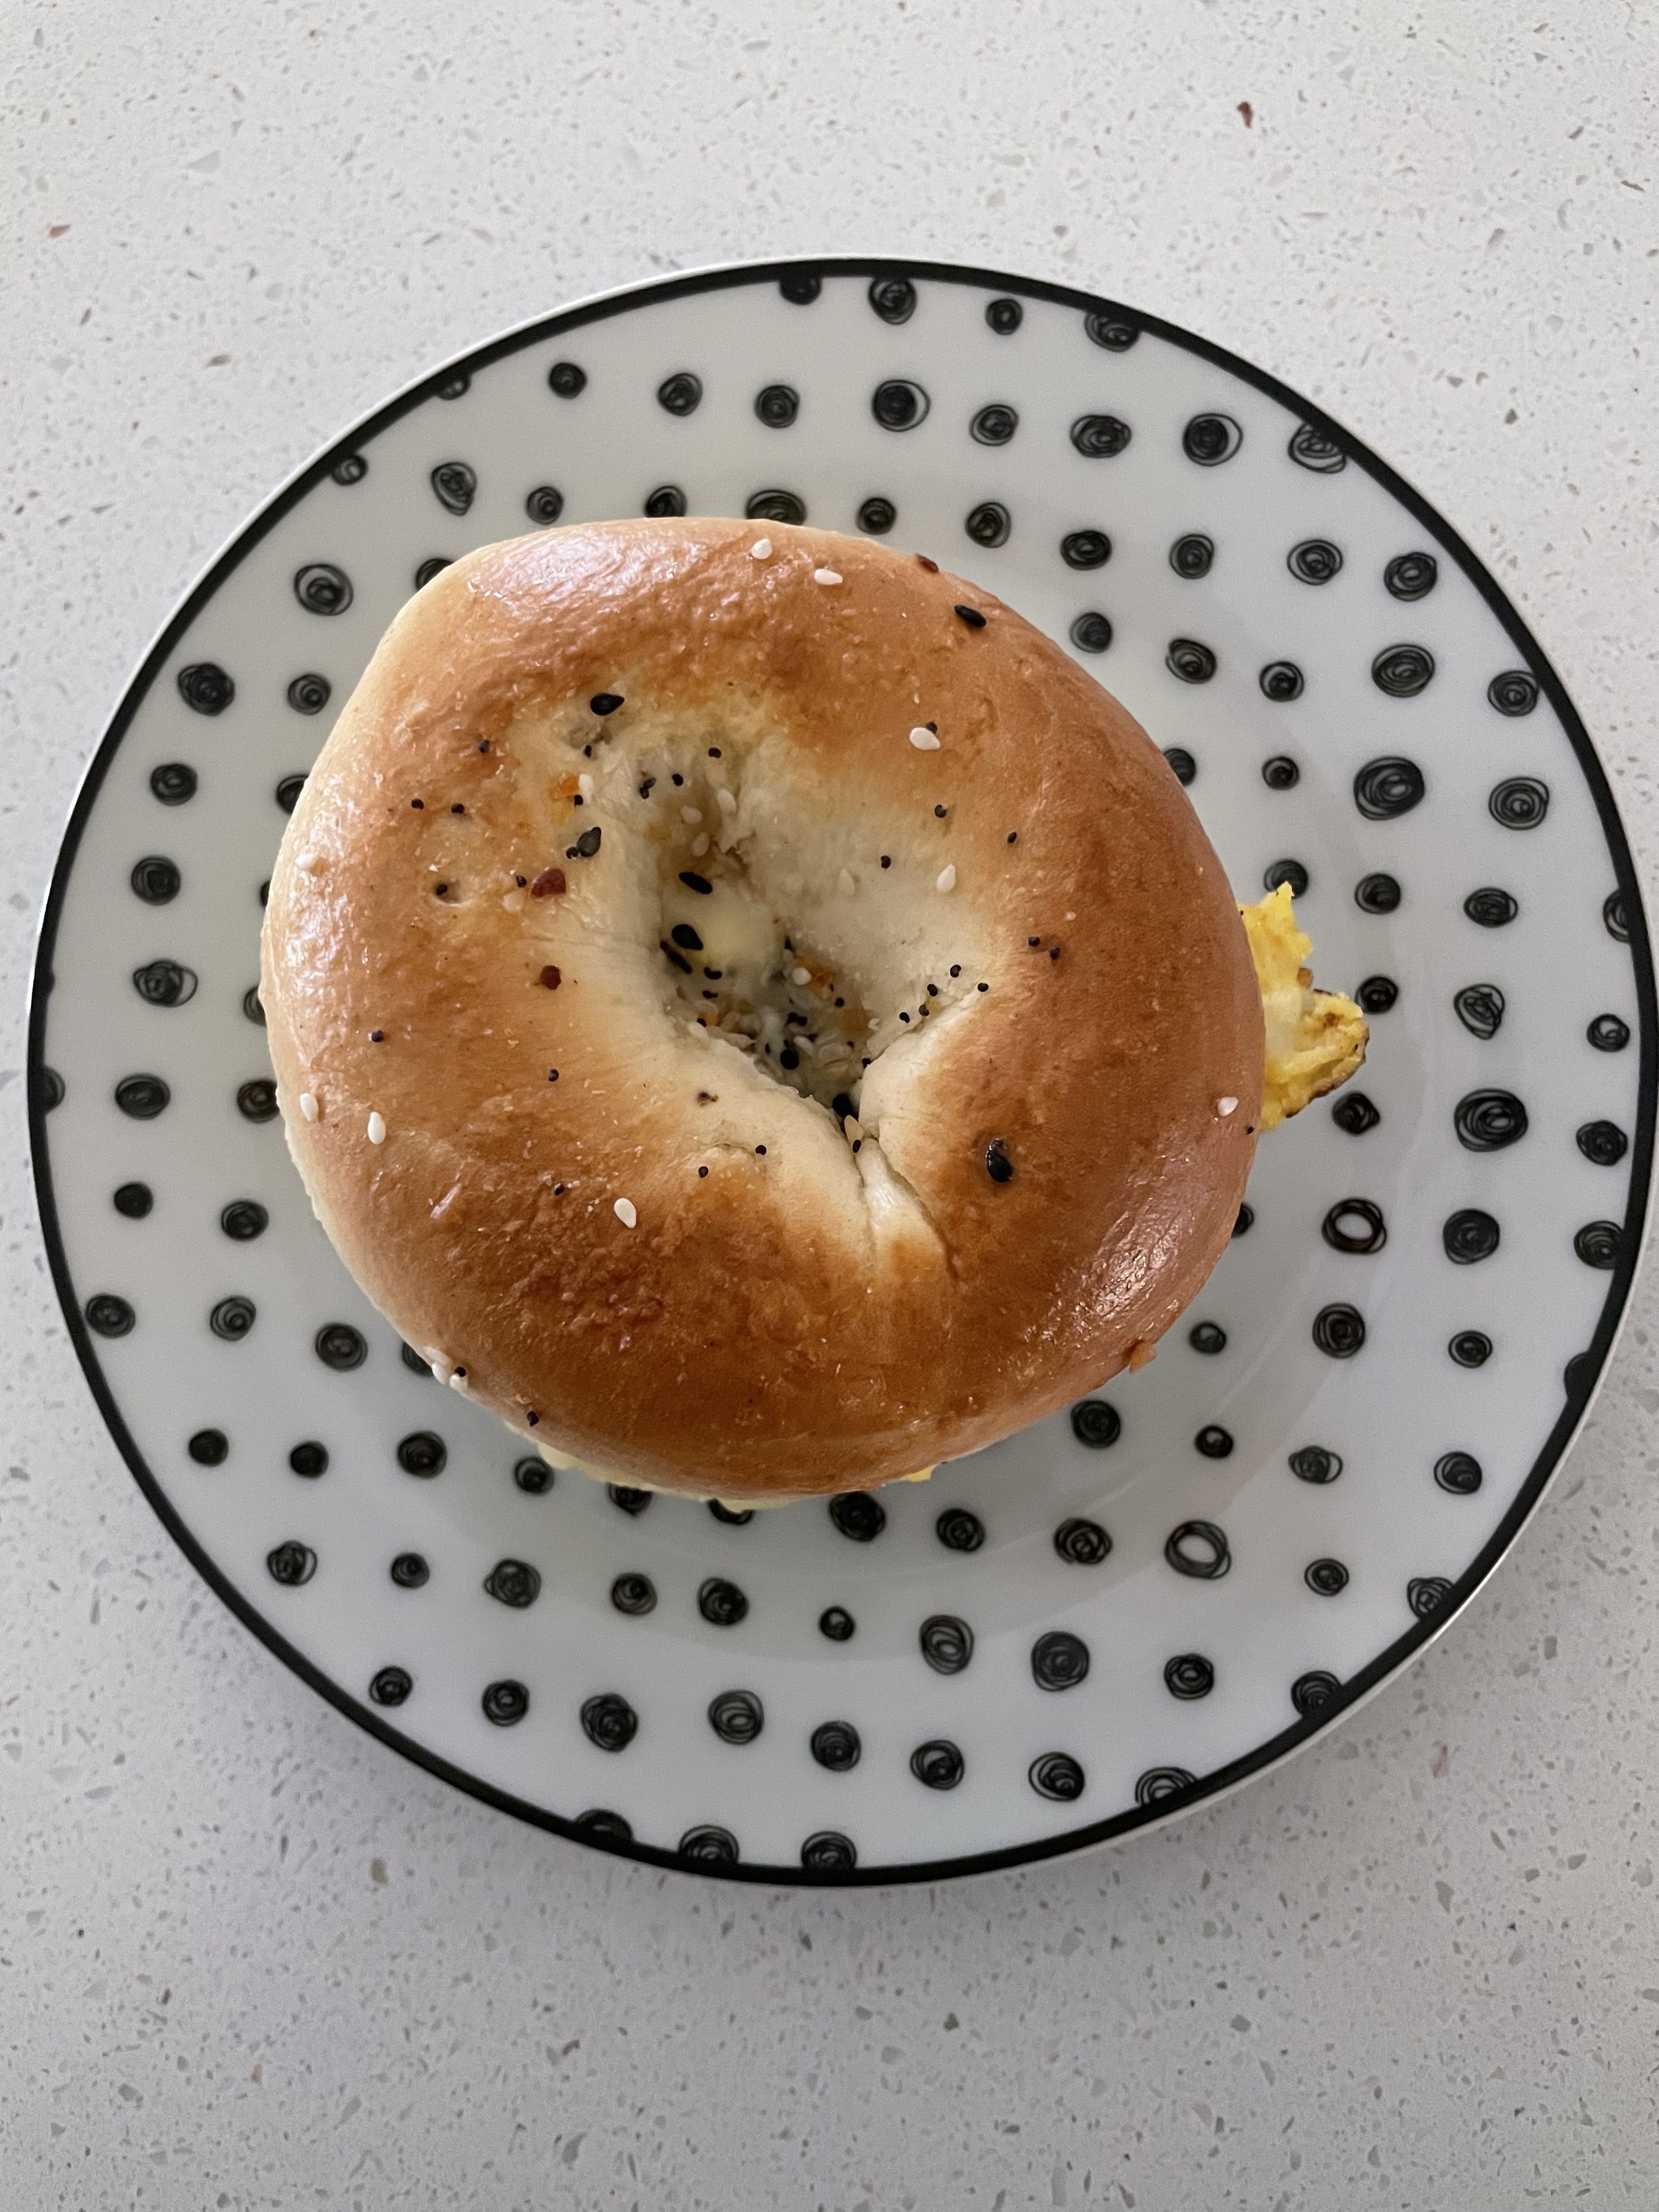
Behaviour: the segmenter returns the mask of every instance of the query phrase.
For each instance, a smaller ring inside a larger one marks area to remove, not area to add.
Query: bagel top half
[[[1174,775],[1131,716],[1050,641],[991,596],[915,556],[811,528],[692,519],[578,526],[484,548],[447,568],[396,618],[325,746],[288,827],[268,899],[261,988],[288,1140],[325,1230],[368,1296],[434,1367],[520,1431],[619,1480],[731,1499],[870,1487],[994,1442],[1143,1358],[1206,1279],[1233,1226],[1253,1152],[1263,1079],[1263,1014],[1245,935],[1224,872]]]

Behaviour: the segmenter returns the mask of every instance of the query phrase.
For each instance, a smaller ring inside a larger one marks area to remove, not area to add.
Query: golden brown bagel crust
[[[398,614],[325,744],[284,836],[264,922],[262,993],[289,1142],[321,1220],[349,1268],[403,1336],[519,1430],[630,1482],[735,1499],[866,1488],[992,1443],[1098,1384],[1158,1340],[1204,1283],[1231,1231],[1251,1160],[1262,1083],[1263,1016],[1245,935],[1224,872],[1176,779],[1131,716],[1052,642],[986,592],[881,545],[809,528],[690,519],[574,526],[485,548],[450,565]],[[831,1112],[696,1022],[719,1013],[696,962],[670,949],[672,917],[714,915],[729,896],[786,938],[810,1024],[854,1029],[860,1152]],[[1013,1175],[987,1171],[996,1143]]]

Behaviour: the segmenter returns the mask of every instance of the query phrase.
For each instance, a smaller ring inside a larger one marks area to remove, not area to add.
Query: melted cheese
[[[1306,961],[1312,950],[1310,939],[1297,927],[1289,886],[1282,885],[1255,904],[1240,908],[1262,998],[1266,1037],[1263,1094],[1259,1127],[1268,1131],[1346,1080],[1364,1062],[1370,1032],[1358,1004],[1340,994],[1316,989]]]

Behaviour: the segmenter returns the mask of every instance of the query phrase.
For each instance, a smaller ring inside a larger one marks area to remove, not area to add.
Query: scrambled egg
[[[1282,885],[1255,904],[1241,908],[1262,999],[1266,1035],[1263,1097],[1259,1127],[1267,1131],[1345,1082],[1364,1061],[1369,1031],[1358,1006],[1343,994],[1316,989],[1306,963],[1312,942],[1297,926],[1289,886]]]

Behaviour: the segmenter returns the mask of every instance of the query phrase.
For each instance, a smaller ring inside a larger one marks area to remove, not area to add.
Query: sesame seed
[[[1031,936],[1027,939],[1028,947],[1035,948],[1040,946],[1042,941],[1040,937]]]
[[[1223,1118],[1230,1116],[1236,1109],[1239,1102],[1236,1097],[1223,1097],[1217,1101],[1217,1113]]]
[[[603,717],[611,714],[624,703],[623,696],[608,692],[599,692],[590,699],[590,709],[597,715]]]
[[[463,1367],[457,1367],[447,1378],[448,1386],[458,1390],[464,1390],[465,1387],[466,1370]]]
[[[709,850],[710,841],[708,835],[705,832],[700,832],[693,842],[691,848],[693,856],[701,858]]]
[[[791,980],[796,986],[803,986],[810,983],[811,980],[811,969],[799,964],[791,969]]]
[[[707,1165],[701,1165],[698,1169],[698,1175],[700,1179],[708,1177],[709,1170]]]
[[[626,1198],[617,1198],[613,1203],[613,1212],[620,1222],[629,1229],[634,1228],[637,1222],[637,1213],[634,1204]]]
[[[299,1108],[303,1119],[308,1122],[314,1122],[319,1119],[319,1109],[318,1099],[309,1091],[301,1093],[299,1099]]]
[[[773,549],[771,539],[766,536],[756,540],[750,549],[750,557],[757,561],[763,561],[769,558]]]
[[[716,799],[722,812],[728,817],[736,814],[738,803],[732,793],[724,787],[716,790]]]
[[[908,732],[909,740],[913,746],[921,750],[935,750],[940,749],[940,741],[936,733],[927,726],[916,726]]]
[[[919,565],[928,573],[936,574],[939,571],[939,564],[925,555],[918,554],[916,557]]]
[[[947,893],[954,889],[957,880],[957,869],[952,862],[945,866],[936,878],[935,889],[941,893]]]
[[[528,879],[521,874],[515,874],[515,883],[519,888],[525,888]]]
[[[386,1125],[383,1117],[378,1111],[371,1111],[368,1118],[367,1133],[368,1142],[378,1146],[385,1142],[386,1133]]]
[[[814,569],[812,580],[822,586],[838,586],[843,580],[840,573],[826,567]]]
[[[558,966],[549,963],[542,969],[538,978],[539,985],[550,990],[557,989],[562,984],[562,973]]]
[[[1061,956],[1061,948],[1057,945],[1049,950],[1048,956],[1051,961],[1057,961]]]
[[[434,887],[434,896],[441,897],[447,895],[449,888],[448,883],[437,883]]]
[[[981,629],[987,626],[987,617],[976,609],[963,604],[957,604],[953,608],[954,612],[969,629]]]
[[[703,818],[701,810],[690,805],[683,805],[680,811],[681,819],[689,824],[700,825]]]

